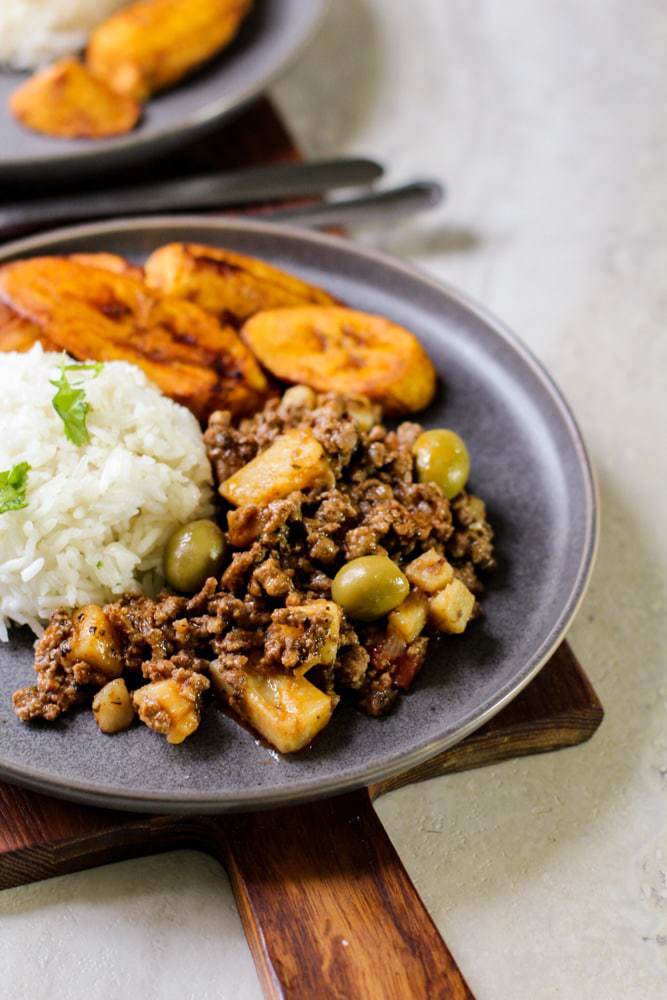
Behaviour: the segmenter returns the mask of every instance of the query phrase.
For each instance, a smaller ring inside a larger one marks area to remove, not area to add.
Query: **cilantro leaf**
[[[28,473],[32,467],[26,461],[14,465],[11,469],[0,472],[0,514],[13,510],[17,510],[27,507],[26,494]]]
[[[96,362],[91,364],[79,363],[68,365],[61,365],[61,371],[93,371],[93,377],[97,377],[103,369],[104,365],[102,362]]]
[[[51,384],[58,390],[52,400],[52,405],[62,420],[66,437],[77,446],[81,446],[90,440],[86,424],[87,414],[90,408],[85,396],[85,390],[77,383],[71,382],[66,373],[71,372],[93,372],[93,377],[98,377],[103,367],[102,363],[65,365],[63,361],[60,370],[60,377],[56,380],[51,380]]]
[[[89,409],[89,405],[85,398],[85,391],[72,385],[69,381],[63,368],[57,381],[52,380],[51,384],[58,390],[52,400],[52,405],[62,420],[66,437],[76,445],[80,446],[90,440],[86,424],[86,416]]]

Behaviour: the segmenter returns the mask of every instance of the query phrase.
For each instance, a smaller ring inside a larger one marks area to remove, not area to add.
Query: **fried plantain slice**
[[[103,138],[126,133],[132,130],[139,118],[141,111],[140,106],[130,97],[116,93],[103,81],[95,78],[81,62],[74,58],[65,58],[32,76],[9,97],[9,107],[14,117],[26,127],[43,134],[64,138]]]
[[[122,274],[132,276],[143,281],[144,275],[143,270],[140,266],[132,264],[125,258],[119,255],[107,252],[92,252],[90,253],[77,253],[69,255],[68,259],[77,263],[89,266],[101,268],[116,274]]]
[[[238,326],[249,317],[262,310],[309,304],[334,305],[336,301],[324,291],[255,258],[214,247],[196,244],[172,243],[159,248],[147,259],[145,266],[146,280],[149,286],[163,293],[179,296],[194,302],[223,320]]]
[[[21,352],[27,351],[39,341],[46,350],[57,351],[56,345],[47,338],[40,327],[17,313],[4,303],[0,301],[0,352],[16,351]],[[119,274],[128,274],[140,279],[144,276],[141,268],[131,264],[123,257],[109,253],[101,252],[99,253],[83,253],[70,255],[68,259],[77,263],[100,268]]]
[[[167,395],[190,408],[203,421],[214,409],[225,408],[239,414],[255,409],[268,385],[257,363],[231,327],[222,327],[216,319],[194,304],[169,297],[159,298],[139,279],[57,257],[43,257],[10,263],[0,269],[0,298],[15,311],[38,326],[49,341],[79,360],[126,360],[140,367]]]
[[[398,415],[423,409],[433,399],[436,381],[435,370],[426,353],[412,333],[382,317],[340,307],[307,306],[261,312],[244,323],[241,335],[260,361],[272,374],[286,381],[305,384],[319,391],[335,391],[347,394],[363,394],[380,404],[387,415]]]
[[[54,346],[43,334],[40,327],[17,313],[4,303],[0,301],[0,352],[26,352],[38,342],[42,343],[46,350],[53,350]]]
[[[154,93],[172,85],[210,58],[232,41],[252,4],[252,0],[138,0],[111,16],[92,32],[86,54],[86,63],[91,72],[104,81],[117,93],[142,101]]]

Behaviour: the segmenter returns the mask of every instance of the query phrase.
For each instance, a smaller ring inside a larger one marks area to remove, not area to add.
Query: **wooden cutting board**
[[[407,784],[524,755],[570,747],[588,740],[602,722],[603,708],[566,642],[562,644],[534,681],[502,712],[466,740],[414,769],[367,789],[312,804],[259,813],[214,817],[146,816],[82,807],[0,783],[0,888],[10,887],[111,862],[179,848],[207,850],[226,866],[265,996],[292,1000],[428,1000],[472,998],[466,981],[420,899],[372,806],[374,798]],[[263,99],[250,107],[238,119],[177,157],[179,172],[294,160],[300,156],[270,104]]]

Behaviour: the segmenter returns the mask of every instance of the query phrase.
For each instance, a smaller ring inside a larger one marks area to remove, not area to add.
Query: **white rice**
[[[128,0],[0,0],[0,63],[21,69],[30,69],[44,64],[64,55],[77,52],[85,46],[89,32],[116,10],[127,4]]]
[[[105,363],[99,377],[70,373],[69,377],[83,384],[90,407],[86,420],[90,441],[79,448],[66,439],[63,422],[51,405],[55,390],[48,380],[57,377],[63,355],[44,353],[39,344],[26,354],[0,354],[0,471],[28,461],[27,508],[0,514],[0,638],[6,639],[8,623],[27,624],[40,635],[41,623],[56,607],[107,601],[126,591],[153,590],[159,585],[164,542],[177,525],[212,512],[211,472],[198,423],[189,411],[162,395],[138,368],[122,362]]]

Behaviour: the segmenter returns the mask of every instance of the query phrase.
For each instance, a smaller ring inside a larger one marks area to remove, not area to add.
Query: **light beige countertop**
[[[273,92],[306,152],[314,156],[353,152],[373,154],[391,165],[391,180],[431,174],[446,180],[450,195],[442,209],[366,239],[412,261],[479,299],[511,325],[553,373],[576,412],[597,468],[602,500],[602,541],[591,587],[570,636],[607,710],[601,731],[583,747],[432,781],[388,795],[378,804],[378,813],[479,1000],[657,1000],[667,994],[667,446],[667,4],[654,0],[536,3],[532,0],[334,0],[321,33]],[[121,864],[0,894],[0,994],[14,1000],[191,1000],[258,999],[260,992],[225,875],[215,862],[193,852]]]

